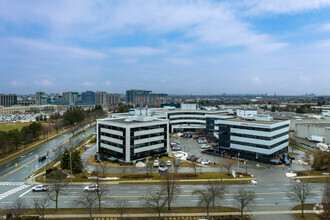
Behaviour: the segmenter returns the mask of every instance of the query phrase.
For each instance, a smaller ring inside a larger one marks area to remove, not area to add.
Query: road
[[[72,132],[69,132],[58,137],[44,144],[38,148],[0,166],[0,197],[1,207],[8,202],[5,198],[11,195],[18,197],[17,193],[21,192],[23,189],[32,188],[24,182],[26,178],[33,173],[33,171],[41,168],[44,166],[54,158],[54,152],[51,152],[52,149],[60,145],[66,141],[72,136]],[[73,139],[72,143],[77,143],[95,132],[95,127],[81,134]],[[47,153],[49,151],[49,159],[45,160],[39,164],[38,157]],[[89,125],[87,125],[74,131],[76,133],[80,131],[89,127]],[[68,147],[69,143],[65,143],[63,147]],[[15,167],[15,163],[19,164]]]
[[[294,205],[287,196],[289,184],[275,184],[271,185],[226,185],[227,191],[222,204],[223,205],[236,207],[234,203],[234,197],[240,188],[252,190],[256,193],[256,202],[253,209],[255,211],[263,211],[267,210],[278,211],[282,211],[289,210]],[[154,191],[158,189],[159,185],[130,185],[121,184],[119,185],[106,185],[107,189],[109,190],[102,199],[102,203],[104,207],[114,207],[116,200],[127,200],[129,205],[133,207],[143,206],[143,200],[148,194],[149,190]],[[180,189],[180,193],[176,195],[176,199],[173,205],[176,206],[197,206],[198,199],[198,195],[191,195],[194,190],[206,188],[204,185],[179,185]],[[59,200],[59,208],[65,208],[76,207],[75,201],[83,199],[80,197],[87,193],[83,192],[84,185],[70,185],[65,188]],[[14,193],[6,197],[6,203],[2,203],[3,207],[12,204],[18,197],[23,198],[26,204],[30,207],[34,198],[40,198],[47,195],[43,192],[31,192],[32,186],[21,185],[21,186],[14,186],[19,192]],[[315,184],[313,191],[316,195],[313,199],[309,199],[307,203],[315,203],[320,202],[322,195],[323,184]],[[262,216],[256,216],[255,219],[262,219]],[[22,186],[26,186],[24,189],[19,190]],[[54,203],[52,203],[52,207],[54,207]]]
[[[257,194],[256,203],[253,210],[258,211],[285,211],[289,210],[295,205],[288,199],[287,194],[290,179],[285,177],[288,167],[279,167],[267,165],[263,165],[257,169],[252,161],[247,168],[256,174],[259,184],[257,185],[227,185],[227,191],[222,205],[236,207],[234,204],[234,196],[241,188],[253,190]],[[6,175],[9,175],[1,179],[0,186],[0,202],[1,208],[6,208],[11,206],[17,198],[22,198],[27,206],[32,207],[32,203],[33,199],[45,196],[45,193],[39,192],[32,192],[32,186],[25,183],[25,178],[31,174],[36,165],[40,168],[46,164],[45,160],[41,165],[36,161],[25,167],[25,164],[36,159],[36,157],[44,154],[51,149],[66,141],[72,134],[68,133],[21,157],[19,159],[0,166],[0,178]],[[135,185],[129,184],[127,185],[122,184],[118,185],[107,185],[109,191],[102,200],[102,204],[107,207],[114,207],[115,201],[120,200],[127,200],[130,207],[137,207],[143,205],[143,200],[148,194],[148,190],[153,191],[157,189],[158,185]],[[79,200],[84,193],[83,190],[84,186],[80,185],[68,185],[65,189],[59,200],[59,207],[63,208],[76,207],[75,201]],[[180,185],[181,191],[177,196],[173,206],[196,206],[198,201],[198,196],[191,195],[193,190],[205,188],[205,185]],[[316,196],[306,202],[310,203],[317,203],[321,201],[323,184],[314,184],[314,191]],[[274,216],[268,215],[257,215],[252,218],[256,219],[273,219],[290,220],[294,218],[288,214]],[[82,154],[82,160],[86,159],[96,151],[95,144]],[[219,168],[204,167],[202,172],[213,171],[219,171]],[[115,173],[121,173],[121,168],[108,168],[108,171]],[[86,137],[93,133],[95,129],[92,129],[86,132]],[[76,138],[82,140],[84,135],[82,134]],[[15,162],[18,162],[19,166],[14,167]],[[146,172],[141,169],[134,172]],[[52,160],[52,152],[48,157]],[[191,168],[181,168],[185,171]],[[88,169],[93,169],[93,166],[89,166]],[[55,203],[51,203],[53,208]]]

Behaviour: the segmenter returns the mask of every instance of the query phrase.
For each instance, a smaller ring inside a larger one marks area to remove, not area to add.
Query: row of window
[[[115,126],[107,125],[103,124],[99,124],[100,129],[101,128],[105,128],[118,131],[125,131],[125,128],[123,128]]]
[[[222,125],[218,125],[220,130],[221,127],[232,128],[234,128],[246,130],[250,130],[261,131],[270,132],[285,128],[288,128],[289,130],[289,125],[287,124],[288,125],[283,125],[275,128],[269,129],[271,128],[262,128],[256,127],[244,126],[230,125],[226,125],[220,124]]]
[[[103,136],[107,136],[108,137],[117,139],[121,140],[125,140],[125,137],[113,134],[111,134],[104,132],[100,132],[100,135]]]
[[[159,128],[166,128],[167,125],[165,124],[161,125],[157,125],[149,126],[141,127],[131,128],[130,132],[131,130],[131,132],[140,131],[150,130]],[[167,129],[163,129],[165,130]]]
[[[195,122],[183,122],[185,123],[179,122],[174,122],[176,123],[171,123],[171,125],[189,125],[194,124],[201,125],[205,125],[205,123]]]
[[[289,132],[285,132],[271,137],[265,137],[261,136],[251,135],[236,133],[230,133],[231,136],[235,136],[240,137],[249,138],[261,140],[265,140],[270,141],[289,134],[287,133]]]
[[[203,115],[204,117],[205,113],[199,112],[178,112],[176,113],[169,113],[168,115],[169,117],[175,115]]]
[[[159,132],[161,133],[156,133],[143,135],[139,136],[133,136],[131,133],[131,141],[133,140],[137,140],[149,138],[160,136],[166,135],[165,134],[165,132]]]
[[[164,148],[159,148],[149,151],[142,152],[138,153],[133,153],[135,152],[131,150],[131,160],[140,159],[138,158],[143,158],[151,156],[155,154],[165,153],[166,151],[166,149]]]
[[[273,145],[269,146],[252,143],[249,143],[237,141],[232,141],[229,143],[236,144],[246,146],[254,147],[258,148],[271,149],[276,147],[282,144],[290,142],[289,141],[289,139],[285,139],[287,140],[284,140]]]
[[[201,120],[206,121],[202,118],[188,117],[181,117],[179,118],[173,118],[169,119],[171,120],[172,123],[172,121],[181,120]]]
[[[161,140],[155,141],[143,143],[134,145],[132,146],[131,144],[131,149],[132,149],[135,148],[133,149],[144,147],[155,145],[160,144],[164,144],[164,147],[166,147],[167,139],[165,139]]]
[[[109,141],[105,140],[101,140],[100,138],[99,142],[102,143],[110,145],[121,149],[124,149],[124,145],[119,144]]]

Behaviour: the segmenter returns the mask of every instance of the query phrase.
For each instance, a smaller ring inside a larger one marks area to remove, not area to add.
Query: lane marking
[[[30,187],[30,185],[22,185],[20,186],[15,188],[4,193],[0,194],[0,200],[2,200],[3,198],[7,198],[6,197],[15,193],[28,187]]]
[[[28,190],[20,195],[19,197],[21,197],[28,193],[28,192],[32,191],[32,188]]]

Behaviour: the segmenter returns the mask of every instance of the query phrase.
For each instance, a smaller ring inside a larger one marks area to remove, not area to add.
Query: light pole
[[[72,155],[71,154],[72,154],[71,139],[70,137],[69,149],[70,149],[70,169],[71,183],[72,186],[72,157],[71,159]]]

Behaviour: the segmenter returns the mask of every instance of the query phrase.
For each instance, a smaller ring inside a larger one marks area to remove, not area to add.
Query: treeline
[[[63,116],[63,121],[65,125],[74,125],[74,124],[82,122],[86,118],[105,115],[105,113],[103,110],[102,106],[98,105],[93,108],[89,108],[88,110],[83,110],[82,108],[78,107],[73,107],[67,110]]]
[[[0,155],[1,155],[12,152],[18,149],[21,143],[22,144],[28,144],[38,139],[40,135],[44,128],[43,127],[40,123],[34,122],[33,123],[27,126],[23,126],[21,130],[16,129],[10,130],[6,132],[4,131],[0,131]]]
[[[320,109],[315,109],[311,108],[311,106],[307,104],[306,104],[304,105],[303,105],[299,107],[296,108],[296,113],[304,114],[315,113],[320,113]]]

